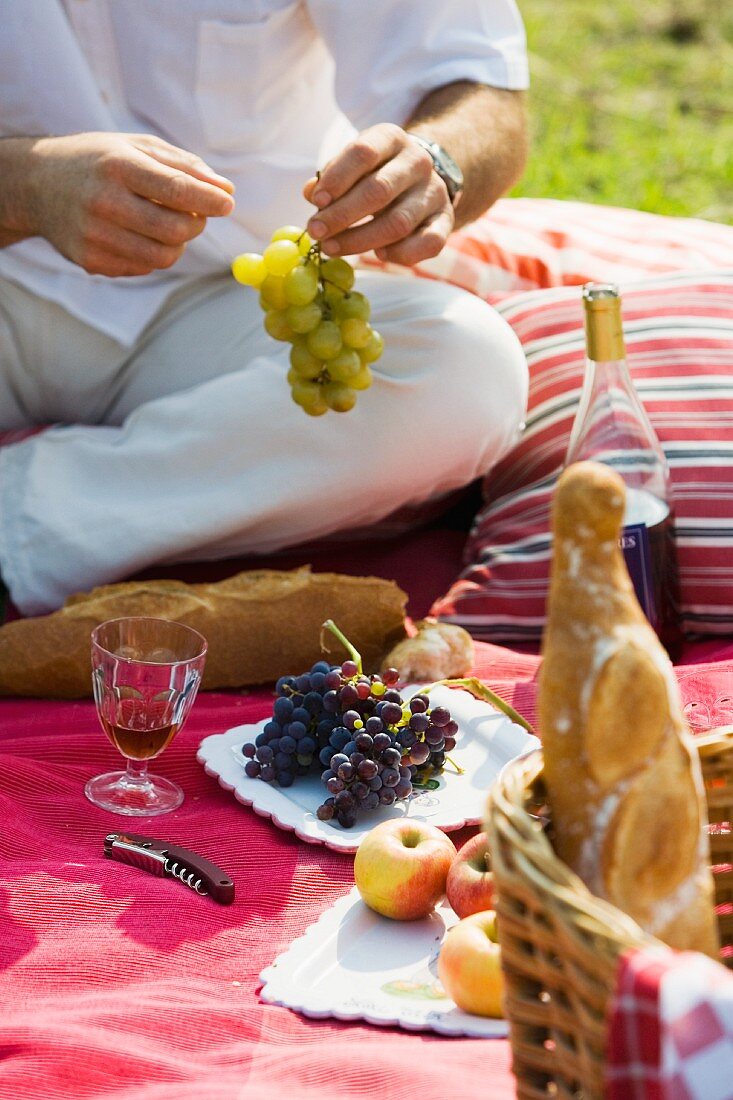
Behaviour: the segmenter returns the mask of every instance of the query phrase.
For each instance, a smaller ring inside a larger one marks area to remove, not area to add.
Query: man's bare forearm
[[[35,137],[15,137],[11,138],[0,138],[0,249],[36,234],[31,214],[32,204],[31,166],[33,157],[33,148],[39,139]]]
[[[464,176],[464,192],[456,209],[456,226],[467,224],[482,214],[521,177],[526,163],[527,149],[525,98],[523,93],[459,81],[432,92],[423,99],[407,124],[405,129],[435,141],[447,150],[460,166]]]

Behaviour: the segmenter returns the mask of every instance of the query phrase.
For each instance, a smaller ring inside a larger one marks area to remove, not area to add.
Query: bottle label
[[[626,525],[623,529],[620,540],[620,545],[623,552],[627,568],[639,603],[650,623],[656,625],[658,616],[658,609],[656,605],[654,577],[648,525],[642,523]]]

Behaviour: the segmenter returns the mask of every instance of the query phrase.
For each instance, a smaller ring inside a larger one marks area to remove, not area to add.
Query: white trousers
[[[385,338],[385,352],[374,368],[375,381],[350,413],[310,418],[292,402],[285,377],[289,345],[275,343],[264,331],[256,293],[235,284],[228,275],[198,280],[175,294],[132,349],[122,347],[52,304],[0,279],[0,430],[51,422],[55,426],[22,442],[0,447],[0,573],[18,607],[27,615],[54,609],[71,593],[116,580],[155,563],[219,558],[265,552],[378,521],[398,507],[442,495],[486,472],[517,439],[525,409],[528,382],[525,356],[511,328],[486,304],[471,294],[437,282],[372,271],[359,271],[356,284],[372,301],[372,321]]]

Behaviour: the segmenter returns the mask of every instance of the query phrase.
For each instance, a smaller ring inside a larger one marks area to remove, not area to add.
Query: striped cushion
[[[689,634],[731,634],[733,626],[733,269],[703,274],[684,273],[621,285],[626,339],[632,377],[669,460],[673,483],[684,630]],[[433,613],[467,628],[477,637],[495,641],[538,640],[543,625],[550,553],[549,508],[552,491],[563,462],[582,383],[584,356],[582,305],[578,286],[507,295],[496,305],[521,339],[530,367],[529,411],[523,439],[484,481],[484,506],[477,516],[466,547],[466,567],[446,595],[434,605]]]
[[[673,271],[707,270],[726,267],[733,261],[733,227],[692,218],[677,218],[620,208],[560,200],[528,198],[507,198],[499,200],[485,215],[452,234],[440,255],[417,265],[413,273],[451,283],[484,297],[496,293],[581,284],[589,280],[624,282]],[[361,258],[362,263],[390,268],[370,254]],[[405,268],[394,268],[404,274]]]

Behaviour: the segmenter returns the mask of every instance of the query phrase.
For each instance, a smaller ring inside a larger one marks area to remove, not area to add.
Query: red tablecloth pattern
[[[352,857],[305,844],[239,804],[194,759],[203,737],[267,716],[272,697],[260,693],[201,693],[188,724],[157,763],[157,770],[182,784],[187,798],[180,810],[158,819],[124,819],[97,809],[86,800],[82,787],[90,776],[119,766],[119,758],[101,733],[92,702],[4,700],[0,710],[0,1100],[84,1100],[108,1097],[118,1100],[269,1100],[280,1095],[317,1100],[396,1095],[402,1100],[507,1100],[515,1095],[507,1041],[451,1039],[373,1026],[304,1019],[287,1009],[261,1004],[257,997],[259,972],[353,884]],[[226,909],[171,880],[157,878],[102,857],[105,834],[128,827],[192,848],[221,865],[236,881],[236,902]],[[475,672],[533,721],[538,657],[478,643]],[[691,652],[687,659],[731,656],[708,648]],[[471,831],[453,834],[459,845]]]
[[[0,1006],[0,1099],[7,1100],[108,1097],[119,1099],[271,1100],[280,1093],[301,1100],[394,1095],[429,1100],[515,1096],[506,1041],[464,1040],[328,1021],[310,1021],[286,1009],[264,1005],[257,998],[259,972],[330,905],[353,885],[353,858],[301,842],[239,804],[194,759],[203,737],[267,715],[271,698],[262,691],[252,694],[201,693],[188,724],[157,763],[157,770],[183,785],[187,799],[178,811],[157,819],[124,819],[95,808],[82,793],[87,777],[119,766],[119,759],[99,728],[92,703],[10,700],[0,703]],[[225,908],[173,882],[103,858],[104,835],[127,827],[192,848],[221,865],[236,881],[236,903]],[[536,658],[482,645],[477,670],[527,714],[532,714]]]

